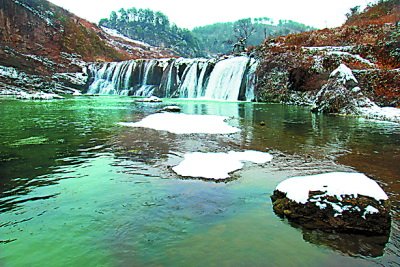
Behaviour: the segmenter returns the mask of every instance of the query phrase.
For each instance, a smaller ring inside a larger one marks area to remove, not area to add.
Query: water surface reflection
[[[170,100],[160,104],[136,103],[130,98],[94,98],[82,97],[63,101],[35,102],[0,101],[0,142],[0,230],[1,242],[0,265],[13,266],[40,265],[101,265],[105,266],[148,265],[176,266],[197,263],[201,265],[236,265],[319,266],[322,261],[328,265],[359,266],[398,265],[400,240],[398,220],[394,219],[390,238],[388,243],[374,238],[327,234],[295,228],[273,214],[269,197],[277,184],[288,177],[322,172],[355,170],[364,172],[379,181],[394,203],[393,217],[399,217],[399,182],[400,129],[398,125],[348,118],[316,115],[301,107],[265,104]],[[274,155],[274,161],[260,166],[249,165],[233,175],[235,179],[227,183],[215,183],[180,178],[168,168],[177,164],[186,152],[210,152],[241,151],[247,149],[268,151]],[[229,124],[241,128],[239,133],[227,135],[207,135],[201,134],[179,135],[147,129],[121,127],[116,124],[123,121],[135,122],[169,104],[180,105],[184,113],[227,116]]]

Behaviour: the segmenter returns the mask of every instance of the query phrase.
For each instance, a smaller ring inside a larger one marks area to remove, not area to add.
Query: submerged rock
[[[271,197],[275,213],[303,226],[308,229],[317,229],[328,231],[385,235],[389,233],[390,229],[390,203],[387,196],[375,181],[360,173],[328,173],[319,175],[300,177],[296,177],[286,180],[279,184]]]

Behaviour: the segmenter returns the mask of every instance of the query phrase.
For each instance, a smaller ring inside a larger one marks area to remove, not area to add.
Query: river
[[[356,118],[312,114],[307,108],[275,104],[168,99],[161,103],[137,103],[133,98],[116,96],[102,97],[83,96],[56,101],[21,101],[0,98],[0,266],[322,266],[400,266],[400,226],[399,222],[400,200],[400,125]],[[270,196],[278,183],[290,177],[332,171],[360,171],[375,179],[388,194],[392,202],[392,227],[389,239],[374,237],[326,233],[306,230],[276,216],[273,211]],[[235,172],[229,181],[218,182],[181,178],[170,169],[179,163],[187,152],[224,152],[232,151],[256,150],[271,153],[274,157],[272,161],[264,164],[246,164],[242,170]],[[239,128],[241,132],[222,135],[192,134],[179,135],[150,129],[118,126],[118,122],[135,122],[171,103],[180,106],[185,114],[219,115],[228,117],[227,123]]]

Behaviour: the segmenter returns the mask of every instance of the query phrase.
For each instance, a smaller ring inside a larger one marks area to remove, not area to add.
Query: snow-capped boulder
[[[294,177],[284,181],[279,184],[271,197],[275,213],[292,221],[300,224],[309,229],[318,229],[331,231],[357,233],[378,234],[388,234],[390,230],[390,203],[386,194],[377,183],[363,174],[359,173],[351,173],[337,172],[301,177]]]
[[[357,86],[357,80],[350,69],[343,64],[341,64],[338,68],[331,73],[327,84],[325,84],[317,94],[311,110],[315,112],[334,113],[338,114],[353,115],[369,119],[389,121],[397,123],[400,123],[400,109],[389,107],[382,108],[368,98],[363,93],[361,88]]]
[[[342,64],[331,73],[327,84],[325,84],[317,94],[311,111],[329,113],[350,114],[357,114],[358,107],[369,107],[374,104],[368,98],[364,96],[359,87],[357,87],[358,82],[349,68],[346,65]]]
[[[354,88],[358,83],[357,79],[355,77],[352,72],[350,68],[349,68],[344,64],[339,64],[341,65],[330,74],[329,78],[332,79],[336,80],[338,83],[343,85],[347,87],[345,88]]]

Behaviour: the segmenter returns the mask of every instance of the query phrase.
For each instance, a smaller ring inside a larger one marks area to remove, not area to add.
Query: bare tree
[[[237,41],[234,45],[233,48],[233,52],[244,52],[247,45],[247,41],[250,36],[255,32],[255,28],[250,18],[246,18],[248,19],[242,19],[235,22],[233,26],[234,28],[234,35]]]

